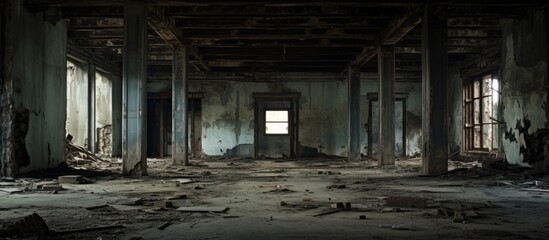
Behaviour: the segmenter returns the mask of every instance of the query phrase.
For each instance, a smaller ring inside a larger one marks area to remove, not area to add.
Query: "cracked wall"
[[[297,92],[301,94],[299,101],[299,151],[302,156],[324,156],[328,155],[347,156],[348,146],[348,122],[347,89],[346,81],[334,81],[326,82],[314,81],[276,82],[264,83],[256,82],[202,81],[198,82],[192,81],[188,84],[191,92],[201,92],[205,94],[202,100],[202,148],[204,153],[209,156],[253,156],[254,130],[254,104],[253,93],[280,92]],[[404,92],[408,93],[406,113],[407,122],[406,129],[406,147],[407,155],[415,155],[420,153],[421,139],[421,83],[404,83],[398,82],[395,87],[397,92]],[[370,92],[377,92],[377,82],[361,81],[361,126],[367,123],[368,105],[366,94]],[[367,149],[367,130],[362,127],[361,136],[361,149]]]
[[[9,168],[3,169],[4,175],[14,176],[21,172],[54,167],[65,160],[65,135],[66,55],[66,21],[60,21],[53,23],[44,21],[45,17],[43,13],[32,14],[23,7],[23,1],[10,0],[4,1],[6,5],[5,53],[4,58],[5,78],[2,84],[2,115],[3,119],[2,132],[2,160]],[[28,161],[17,160],[16,156],[24,153],[24,148],[27,152],[29,157]],[[23,140],[14,139],[16,135],[25,135]],[[25,116],[28,111],[28,120]]]
[[[548,45],[547,33],[548,29],[547,20],[547,14],[539,10],[534,10],[522,19],[502,20],[502,47],[503,69],[502,73],[503,89],[503,118],[505,123],[504,130],[503,145],[507,161],[514,164],[528,165],[523,161],[524,156],[521,152],[521,147],[528,148],[526,136],[531,135],[539,130],[548,128],[548,110],[544,108],[549,100],[547,94],[549,87],[547,75]],[[520,134],[519,130],[523,127],[524,120],[530,122],[525,134]]]

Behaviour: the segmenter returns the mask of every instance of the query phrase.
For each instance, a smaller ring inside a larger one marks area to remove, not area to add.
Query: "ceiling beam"
[[[34,7],[55,6],[117,6],[141,4],[148,6],[255,6],[278,7],[320,6],[409,6],[412,4],[421,4],[426,2],[423,0],[411,0],[407,1],[399,0],[369,1],[356,0],[336,1],[303,0],[299,1],[246,1],[244,0],[238,1],[197,0],[188,0],[184,1],[176,0],[149,0],[145,1],[129,0],[38,0],[27,0],[27,4]],[[435,4],[453,6],[484,6],[489,5],[512,6],[535,6],[540,4],[540,1],[503,0],[495,2],[492,0],[465,0],[461,1],[449,0],[435,0],[428,3]]]
[[[151,13],[148,22],[150,27],[162,38],[172,46],[186,47],[189,52],[198,63],[200,66],[200,68],[206,71],[211,71],[207,65],[197,53],[192,46],[185,46],[184,41],[182,33],[178,30],[170,19],[167,19],[164,15],[163,9],[159,8],[149,8]]]
[[[409,11],[404,15],[400,17],[393,19],[386,29],[381,32],[380,35],[379,44],[383,45],[388,44],[394,44],[401,40],[405,35],[421,22],[422,14],[421,8],[417,8]],[[361,53],[357,55],[356,59],[350,65],[355,65],[362,66],[376,55],[376,46],[368,46],[364,47]]]

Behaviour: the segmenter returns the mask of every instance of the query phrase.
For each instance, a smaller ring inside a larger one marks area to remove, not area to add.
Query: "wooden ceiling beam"
[[[201,69],[206,71],[210,71],[209,67],[205,63],[192,46],[187,46],[183,38],[183,34],[175,27],[172,21],[164,16],[163,9],[157,8],[149,8],[151,13],[148,22],[150,27],[162,38],[168,42],[172,46],[186,47],[190,54],[199,64]]]
[[[421,22],[422,14],[421,8],[417,8],[409,11],[404,15],[396,18],[389,24],[385,30],[380,33],[379,38],[379,44],[385,45],[386,44],[393,44],[397,43],[401,39],[410,31]],[[357,55],[356,59],[349,65],[355,65],[362,66],[376,55],[377,50],[377,46],[368,46],[364,47],[361,53]]]

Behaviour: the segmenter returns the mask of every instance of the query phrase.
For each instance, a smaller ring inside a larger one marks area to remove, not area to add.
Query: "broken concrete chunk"
[[[25,216],[15,218],[5,219],[0,219],[0,238],[11,238],[17,236],[27,235],[31,234],[34,235],[39,236],[39,239],[43,239],[49,232],[49,228],[43,219],[37,214],[33,212],[33,214]]]
[[[175,208],[174,204],[172,203],[174,202],[168,201],[156,201],[155,203],[154,201],[154,206],[163,209]]]
[[[176,182],[178,184],[186,184],[195,182],[191,179],[185,178],[180,178],[176,179],[168,180],[171,181]]]
[[[62,176],[59,176],[58,178],[58,182],[64,184],[81,184],[90,183],[91,181],[87,179],[80,175],[66,175]]]
[[[2,192],[5,192],[11,194],[15,193],[19,193],[23,192],[23,189],[17,188],[0,188],[1,193]]]
[[[113,204],[119,205],[123,205],[132,206],[139,205],[143,204],[143,200],[140,198],[126,198],[118,200]]]
[[[42,186],[41,190],[44,191],[57,191],[64,190],[64,189],[61,185],[57,184],[45,184],[47,185],[42,185]]]

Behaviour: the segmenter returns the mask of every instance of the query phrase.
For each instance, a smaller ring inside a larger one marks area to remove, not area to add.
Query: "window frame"
[[[464,82],[462,90],[463,92],[463,115],[463,144],[464,151],[498,151],[500,147],[501,138],[499,130],[500,128],[500,122],[498,118],[501,111],[501,82],[500,75],[495,71],[490,71],[467,78]],[[498,103],[495,109],[492,106],[490,115],[490,121],[484,123],[485,109],[484,104],[486,98],[491,98],[491,104],[494,105],[494,90],[498,95]],[[492,142],[491,146],[485,146],[484,136],[485,126],[489,125],[492,125],[491,137]],[[490,76],[490,89],[489,93],[485,93],[483,90],[485,86],[485,78]],[[475,138],[475,130],[478,126],[479,130],[479,144],[477,148]],[[475,116],[475,101],[478,101],[479,108],[478,116]],[[475,83],[479,82],[478,92],[478,96],[475,96]],[[498,82],[498,89],[494,89],[493,84],[495,78]]]
[[[291,128],[290,124],[291,116],[291,112],[289,108],[265,108],[263,112],[264,118],[263,125],[264,123],[263,134],[263,135],[268,136],[287,136],[291,134]],[[287,123],[287,133],[267,133],[267,123]],[[286,111],[287,113],[287,121],[268,121],[267,118],[267,112],[270,111]]]

